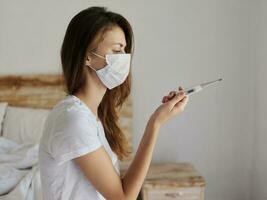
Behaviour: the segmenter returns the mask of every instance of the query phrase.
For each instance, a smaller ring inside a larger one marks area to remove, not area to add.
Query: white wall
[[[171,161],[191,161],[207,179],[207,200],[244,200],[249,198],[251,155],[254,111],[252,93],[253,71],[248,64],[249,60],[248,43],[249,38],[248,31],[248,3],[244,1],[211,1],[171,1],[167,4],[155,4],[135,5],[139,11],[137,16],[133,13],[133,20],[137,35],[137,46],[135,68],[134,103],[135,119],[134,134],[141,135],[147,119],[149,115],[160,102],[162,95],[166,94],[170,89],[174,89],[179,85],[187,86],[221,77],[225,80],[221,84],[191,98],[186,111],[179,117],[168,123],[162,130],[155,151],[154,162]],[[140,136],[134,138],[136,145],[139,141]],[[146,12],[142,12],[142,7],[146,8]]]
[[[154,154],[153,162],[179,162],[188,161],[193,163],[206,179],[207,186],[206,192],[207,200],[248,200],[250,196],[252,160],[252,150],[254,142],[255,122],[255,89],[256,73],[255,69],[251,64],[254,58],[251,54],[252,39],[255,33],[249,29],[254,18],[249,15],[251,8],[254,4],[252,0],[205,0],[201,1],[193,0],[143,1],[139,0],[131,1],[82,1],[26,1],[2,0],[0,4],[0,74],[55,73],[61,71],[59,56],[59,50],[65,31],[70,20],[78,11],[93,5],[103,5],[125,16],[132,24],[135,35],[135,52],[133,64],[133,110],[134,114],[133,141],[136,150],[144,130],[148,118],[161,102],[162,97],[179,86],[185,87],[223,77],[223,82],[200,93],[191,97],[186,109],[182,115],[170,121],[162,127]],[[263,127],[259,131],[258,138],[263,132]],[[264,167],[254,167],[261,171]],[[257,98],[263,104],[263,99]]]
[[[258,53],[256,58],[257,62],[256,63],[258,67],[257,72],[257,80],[256,85],[257,89],[256,104],[256,114],[257,112],[256,121],[256,129],[254,151],[253,158],[253,171],[252,175],[253,185],[252,195],[251,199],[260,200],[267,200],[267,171],[266,173],[267,165],[267,125],[266,121],[267,117],[267,108],[266,104],[267,100],[266,81],[267,77],[267,57],[266,59],[267,50],[267,2],[263,0],[260,0],[258,8],[256,11],[258,19],[257,28],[257,33],[256,37],[258,48]]]

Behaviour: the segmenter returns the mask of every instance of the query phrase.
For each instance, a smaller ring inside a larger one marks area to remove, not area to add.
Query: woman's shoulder
[[[50,117],[55,119],[53,120],[60,121],[64,120],[62,121],[68,122],[68,120],[72,120],[71,121],[75,120],[85,119],[88,121],[95,123],[95,119],[91,112],[76,98],[71,95],[67,95],[67,96],[55,105],[52,109],[50,113],[52,117]]]

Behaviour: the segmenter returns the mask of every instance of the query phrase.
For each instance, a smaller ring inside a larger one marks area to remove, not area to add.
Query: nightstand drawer
[[[180,187],[182,188],[166,189],[155,189],[145,190],[141,191],[144,193],[142,195],[144,200],[202,200],[202,188],[200,187],[183,187],[185,188]]]

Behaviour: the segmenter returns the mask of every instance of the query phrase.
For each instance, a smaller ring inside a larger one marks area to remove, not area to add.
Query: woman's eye
[[[123,51],[115,51],[115,50],[112,52],[119,53],[123,53]]]

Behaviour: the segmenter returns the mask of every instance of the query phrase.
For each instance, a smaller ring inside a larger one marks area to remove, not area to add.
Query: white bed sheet
[[[2,136],[0,138],[0,200],[42,200],[41,186],[39,166],[38,159],[38,153],[39,143],[34,144],[26,143],[20,144],[16,142]]]

